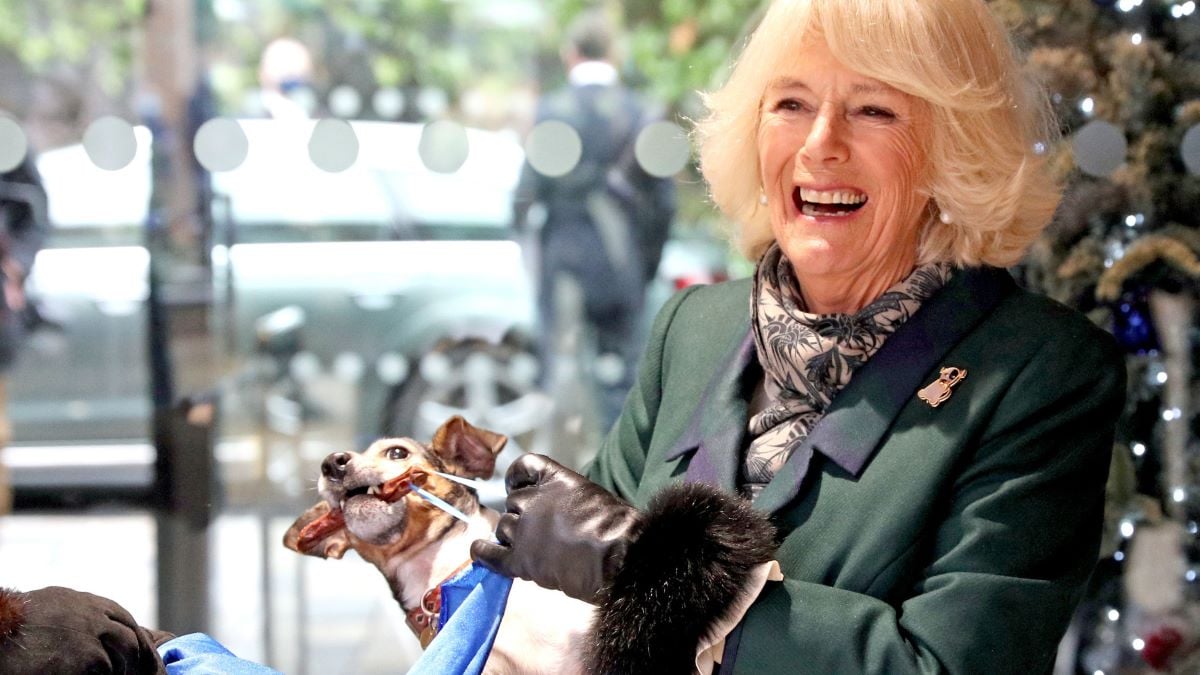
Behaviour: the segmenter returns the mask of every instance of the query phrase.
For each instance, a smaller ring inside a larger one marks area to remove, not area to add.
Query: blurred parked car
[[[427,438],[449,414],[459,413],[516,438],[548,423],[553,399],[537,389],[538,366],[528,347],[535,317],[529,269],[509,227],[511,197],[524,157],[517,139],[509,133],[467,129],[469,155],[453,174],[431,172],[420,160],[421,124],[351,121],[360,146],[358,160],[346,171],[331,173],[317,168],[307,155],[313,121],[241,120],[249,148],[245,161],[234,170],[213,174],[211,260],[210,325],[221,365],[232,362],[232,370],[210,373],[242,387],[267,384],[305,416],[325,414],[304,392],[322,374],[353,381],[355,419],[346,420],[359,439],[392,432]],[[11,408],[18,445],[53,445],[86,481],[97,476],[84,467],[95,453],[70,446],[101,444],[147,466],[153,457],[146,441],[151,413],[146,330],[150,256],[143,242],[150,192],[150,137],[139,127],[137,155],[128,167],[110,173],[94,166],[80,145],[46,152],[39,158],[55,230],[35,266],[28,288],[50,325],[34,334],[12,375]],[[668,241],[650,304],[650,312],[680,286],[722,279],[725,247],[701,235]],[[176,368],[214,367],[175,346]],[[145,481],[146,475],[123,472],[112,480]]]
[[[534,390],[535,366],[519,335],[531,332],[532,296],[520,249],[507,232],[510,195],[524,155],[517,141],[503,133],[467,130],[470,154],[455,174],[429,172],[418,157],[419,124],[352,122],[361,150],[353,167],[335,174],[318,169],[306,156],[313,122],[245,120],[240,123],[249,141],[247,158],[237,169],[212,175],[214,235],[212,241],[211,320],[220,352],[235,364],[234,373],[212,372],[245,380],[247,364],[278,357],[281,380],[333,369],[358,382],[352,429],[371,436],[386,428],[420,434],[416,403],[433,384],[448,405],[467,413],[508,403],[502,423],[514,431],[543,421],[546,397]],[[55,228],[32,273],[28,288],[48,324],[33,334],[12,375],[10,411],[18,445],[52,446],[72,464],[88,465],[98,453],[71,454],[73,446],[102,444],[121,457],[118,464],[146,463],[151,408],[147,344],[148,252],[143,242],[150,192],[150,135],[139,127],[137,155],[127,168],[110,172],[94,167],[81,145],[47,151],[39,159]],[[176,347],[174,361],[179,370],[194,366]],[[470,383],[462,375],[468,361],[472,364]],[[117,479],[141,481],[145,475]]]
[[[250,155],[238,169],[213,175],[216,233],[213,250],[215,286],[223,293],[229,345],[236,354],[271,348],[277,332],[300,331],[297,355],[321,369],[336,369],[359,380],[356,431],[370,437],[385,430],[417,436],[431,432],[442,419],[421,418],[419,404],[435,386],[443,403],[508,433],[520,433],[544,421],[547,399],[535,390],[536,368],[521,336],[531,334],[533,313],[529,276],[508,228],[511,196],[524,154],[510,134],[467,129],[469,155],[453,174],[431,172],[420,160],[421,125],[370,121],[351,123],[360,146],[358,161],[348,170],[332,174],[315,167],[307,156],[311,121],[245,120],[240,123],[250,142]],[[468,360],[475,367],[468,384]]]

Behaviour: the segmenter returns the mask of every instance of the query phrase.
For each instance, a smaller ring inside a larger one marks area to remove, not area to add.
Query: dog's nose
[[[322,474],[327,479],[335,481],[340,481],[345,477],[346,469],[346,465],[351,461],[351,454],[344,452],[338,452],[328,455],[323,461],[321,467]]]

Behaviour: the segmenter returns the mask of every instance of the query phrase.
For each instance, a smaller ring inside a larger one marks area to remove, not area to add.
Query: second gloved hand
[[[530,580],[544,587],[561,591],[572,598],[595,603],[597,593],[610,583],[624,561],[629,546],[641,532],[644,520],[641,512],[581,475],[542,455],[528,454],[517,459],[506,473],[506,512],[501,516],[496,529],[497,543],[480,540],[472,543],[471,554],[475,560],[504,575]]]

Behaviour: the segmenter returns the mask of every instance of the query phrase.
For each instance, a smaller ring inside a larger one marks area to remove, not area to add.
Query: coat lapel
[[[772,513],[786,506],[798,494],[814,451],[820,452],[853,476],[858,477],[901,409],[912,400],[953,347],[1016,287],[1008,272],[995,268],[967,268],[956,273],[939,294],[931,298],[856,372],[847,385],[833,400],[829,408],[801,447],[796,450],[754,502],[755,508]],[[972,364],[954,364],[970,369]]]
[[[854,477],[859,476],[897,415],[938,368],[946,354],[1016,286],[1006,271],[996,268],[971,268],[958,271],[940,292],[926,302],[850,380],[806,439],[754,501],[755,508],[772,514],[790,503],[798,494],[815,451],[821,453]],[[747,318],[742,331],[709,383],[684,432],[666,457],[672,460],[694,452],[685,474],[688,481],[705,482],[736,493],[738,469],[745,448],[750,398],[762,372],[756,358]],[[969,369],[972,364],[953,364]]]
[[[689,482],[702,482],[735,492],[738,467],[745,438],[749,404],[753,388],[762,372],[755,357],[754,342],[747,323],[708,385],[690,420],[687,428],[666,458],[675,459],[689,453],[694,453],[687,467],[686,478]]]

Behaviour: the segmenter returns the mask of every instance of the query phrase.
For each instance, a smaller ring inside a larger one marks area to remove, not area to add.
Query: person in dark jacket
[[[601,419],[605,427],[614,421],[631,383],[641,342],[639,331],[647,284],[654,278],[675,209],[675,188],[671,178],[648,175],[633,155],[637,136],[655,117],[648,103],[622,84],[611,60],[613,28],[600,11],[585,12],[572,24],[563,53],[569,86],[546,94],[539,103],[536,123],[558,122],[567,124],[579,136],[579,161],[563,175],[547,175],[526,162],[514,197],[514,221],[518,232],[531,229],[530,209],[535,202],[542,205],[545,218],[536,236],[539,347],[545,376],[550,375],[557,331],[562,329],[559,285],[573,281],[582,293],[581,317],[595,348],[589,351],[601,362],[598,375]]]
[[[1062,189],[1038,146],[1053,147],[1057,128],[1042,92],[1024,78],[1007,34],[982,0],[775,0],[722,87],[705,98],[710,112],[698,125],[700,164],[715,203],[737,225],[734,240],[756,266],[753,278],[682,291],[659,312],[634,388],[585,477],[540,455],[524,455],[509,468],[507,512],[496,526],[497,543],[475,541],[474,558],[503,573],[528,579],[599,605],[590,658],[595,672],[708,672],[696,645],[716,633],[725,636],[720,673],[1047,673],[1098,555],[1107,470],[1125,390],[1123,358],[1112,337],[1071,309],[1018,287],[1004,268],[1017,262],[1053,216]],[[743,574],[730,555],[744,549],[712,528],[676,525],[656,494],[681,482],[704,483],[743,500],[773,526],[783,581],[767,584],[729,635],[718,628],[742,586],[713,583]]]

